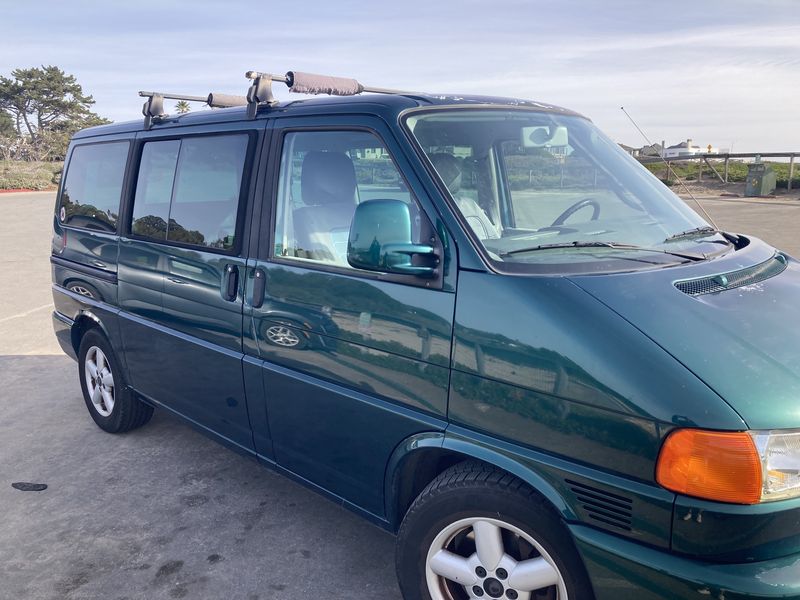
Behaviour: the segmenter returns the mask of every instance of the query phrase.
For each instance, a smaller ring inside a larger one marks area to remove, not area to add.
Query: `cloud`
[[[633,145],[644,143],[618,108],[624,104],[653,139],[673,142],[687,138],[724,147],[735,139],[737,150],[797,150],[800,49],[800,19],[791,0],[774,0],[771,11],[745,0],[674,1],[666,4],[627,0],[542,2],[530,0],[408,1],[401,3],[326,2],[264,3],[194,0],[187,9],[164,1],[142,0],[131,5],[80,0],[71,3],[41,2],[34,20],[25,6],[15,4],[3,9],[7,32],[0,41],[1,73],[19,65],[56,64],[75,75],[97,101],[96,111],[116,120],[137,118],[142,101],[135,94],[141,88],[197,94],[220,91],[243,94],[247,84],[242,74],[252,68],[281,72],[290,69],[354,76],[372,85],[438,92],[493,94],[526,97],[569,106],[589,116],[618,140]],[[289,95],[277,85],[279,98]]]

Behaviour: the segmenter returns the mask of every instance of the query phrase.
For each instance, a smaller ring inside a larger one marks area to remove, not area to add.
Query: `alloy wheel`
[[[84,363],[84,370],[86,385],[93,407],[101,416],[106,417],[110,416],[114,407],[114,379],[110,364],[107,357],[99,347],[91,346],[86,353]]]
[[[449,525],[434,538],[426,558],[426,578],[429,592],[433,600],[497,599],[518,600],[568,600],[565,582],[556,564],[540,543],[519,528],[497,519],[475,517],[460,520]]]

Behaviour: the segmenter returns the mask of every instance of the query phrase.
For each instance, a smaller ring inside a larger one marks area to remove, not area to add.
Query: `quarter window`
[[[356,131],[294,132],[285,135],[281,162],[275,235],[275,256],[301,259],[329,265],[350,268],[347,259],[347,244],[351,222],[358,203],[373,199],[398,199],[410,204],[415,220],[415,232],[419,231],[420,213],[400,173],[383,143],[373,134]]]
[[[73,226],[112,232],[116,231],[122,188],[129,146],[128,141],[76,146],[73,150],[68,167],[60,202],[59,217],[62,223]]]
[[[234,249],[239,202],[248,141],[248,135],[230,135],[149,142],[143,148],[134,203],[131,229],[134,234],[158,240],[165,240],[223,250]]]

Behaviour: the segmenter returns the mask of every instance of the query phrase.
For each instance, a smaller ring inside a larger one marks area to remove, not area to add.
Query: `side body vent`
[[[603,490],[567,479],[566,481],[589,520],[595,521],[601,527],[628,531],[632,530],[632,518],[633,500],[620,495],[610,493]]]
[[[696,296],[723,291],[754,284],[763,281],[779,274],[787,268],[788,259],[782,254],[778,253],[768,260],[757,265],[736,271],[704,278],[679,281],[674,284],[677,289],[690,296]]]

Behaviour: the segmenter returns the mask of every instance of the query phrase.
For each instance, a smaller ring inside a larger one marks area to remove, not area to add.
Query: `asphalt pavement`
[[[95,427],[84,406],[77,377],[77,365],[61,353],[52,334],[49,254],[54,193],[46,193],[0,194],[0,274],[7,294],[0,299],[0,599],[158,599],[162,598],[274,600],[303,598],[392,600],[400,597],[394,574],[394,538],[324,498],[219,445],[174,418],[157,411],[151,423],[140,430],[112,437]],[[738,232],[750,232],[800,258],[800,199],[754,200],[727,198],[700,200],[722,228]],[[20,482],[47,484],[45,491],[20,491],[11,485]]]
[[[62,354],[52,334],[49,256],[53,193],[0,194],[0,272],[8,294],[0,299],[0,599],[55,600],[221,599],[274,600],[307,598],[334,599],[400,599],[394,569],[394,538],[323,497],[208,439],[177,419],[157,410],[149,425],[124,435],[107,435],[92,423],[80,393],[76,363]],[[12,483],[46,483],[45,491],[19,491]]]

